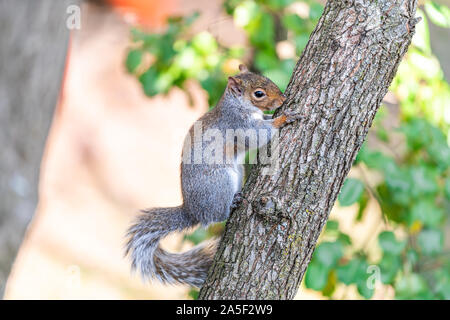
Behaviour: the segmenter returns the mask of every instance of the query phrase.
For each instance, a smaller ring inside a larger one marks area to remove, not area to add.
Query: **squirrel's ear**
[[[250,71],[248,69],[244,64],[240,64],[239,67],[239,71],[240,69],[241,73],[245,73]]]
[[[232,91],[236,93],[242,93],[241,86],[241,81],[238,79],[234,77],[230,76],[229,78],[228,76],[228,81],[227,88],[228,88]]]

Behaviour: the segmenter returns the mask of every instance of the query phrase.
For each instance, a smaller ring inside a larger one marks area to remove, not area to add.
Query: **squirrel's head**
[[[263,111],[276,109],[282,105],[286,98],[278,87],[271,80],[266,77],[250,72],[244,64],[239,65],[240,74],[228,78],[227,90],[234,96],[243,98],[244,100],[249,102],[256,107]]]

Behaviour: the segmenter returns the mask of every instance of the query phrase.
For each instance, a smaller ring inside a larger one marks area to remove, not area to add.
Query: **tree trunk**
[[[7,277],[27,226],[35,210],[38,198],[38,181],[40,164],[48,131],[57,99],[62,78],[69,33],[66,23],[68,6],[78,1],[30,0],[25,1],[3,0],[0,3],[0,141],[2,155],[0,161],[0,298],[3,294]]]
[[[319,236],[346,176],[366,136],[376,112],[410,43],[418,19],[414,18],[417,4],[416,0],[329,0],[323,13],[296,67],[286,92],[287,100],[282,109],[300,111],[304,116],[303,120],[287,126],[281,130],[279,142],[279,168],[271,175],[262,175],[262,164],[254,167],[244,188],[244,202],[230,217],[208,278],[200,292],[199,299],[290,299],[294,298],[309,262]]]

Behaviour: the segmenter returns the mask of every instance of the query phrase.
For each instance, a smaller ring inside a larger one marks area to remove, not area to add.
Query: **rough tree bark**
[[[244,202],[230,217],[208,278],[200,292],[199,299],[292,299],[296,293],[315,247],[319,235],[351,166],[366,136],[376,112],[396,72],[398,66],[409,45],[418,19],[414,18],[417,4],[417,0],[329,0],[326,5],[323,13],[296,67],[286,92],[288,98],[282,109],[301,111],[305,119],[286,127],[280,132],[279,149],[279,169],[272,175],[261,175],[262,166],[258,165],[252,171],[244,189]]]
[[[25,1],[4,0],[0,1],[0,145],[2,149],[0,160],[0,297],[2,296],[7,277],[27,226],[35,210],[38,198],[38,181],[40,164],[49,127],[57,100],[63,72],[69,33],[66,24],[68,4],[78,4],[78,1],[29,0]]]

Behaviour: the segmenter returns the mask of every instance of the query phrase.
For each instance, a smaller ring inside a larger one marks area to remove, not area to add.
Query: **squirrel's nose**
[[[286,96],[283,94],[281,94],[280,98],[282,103],[286,100]]]

